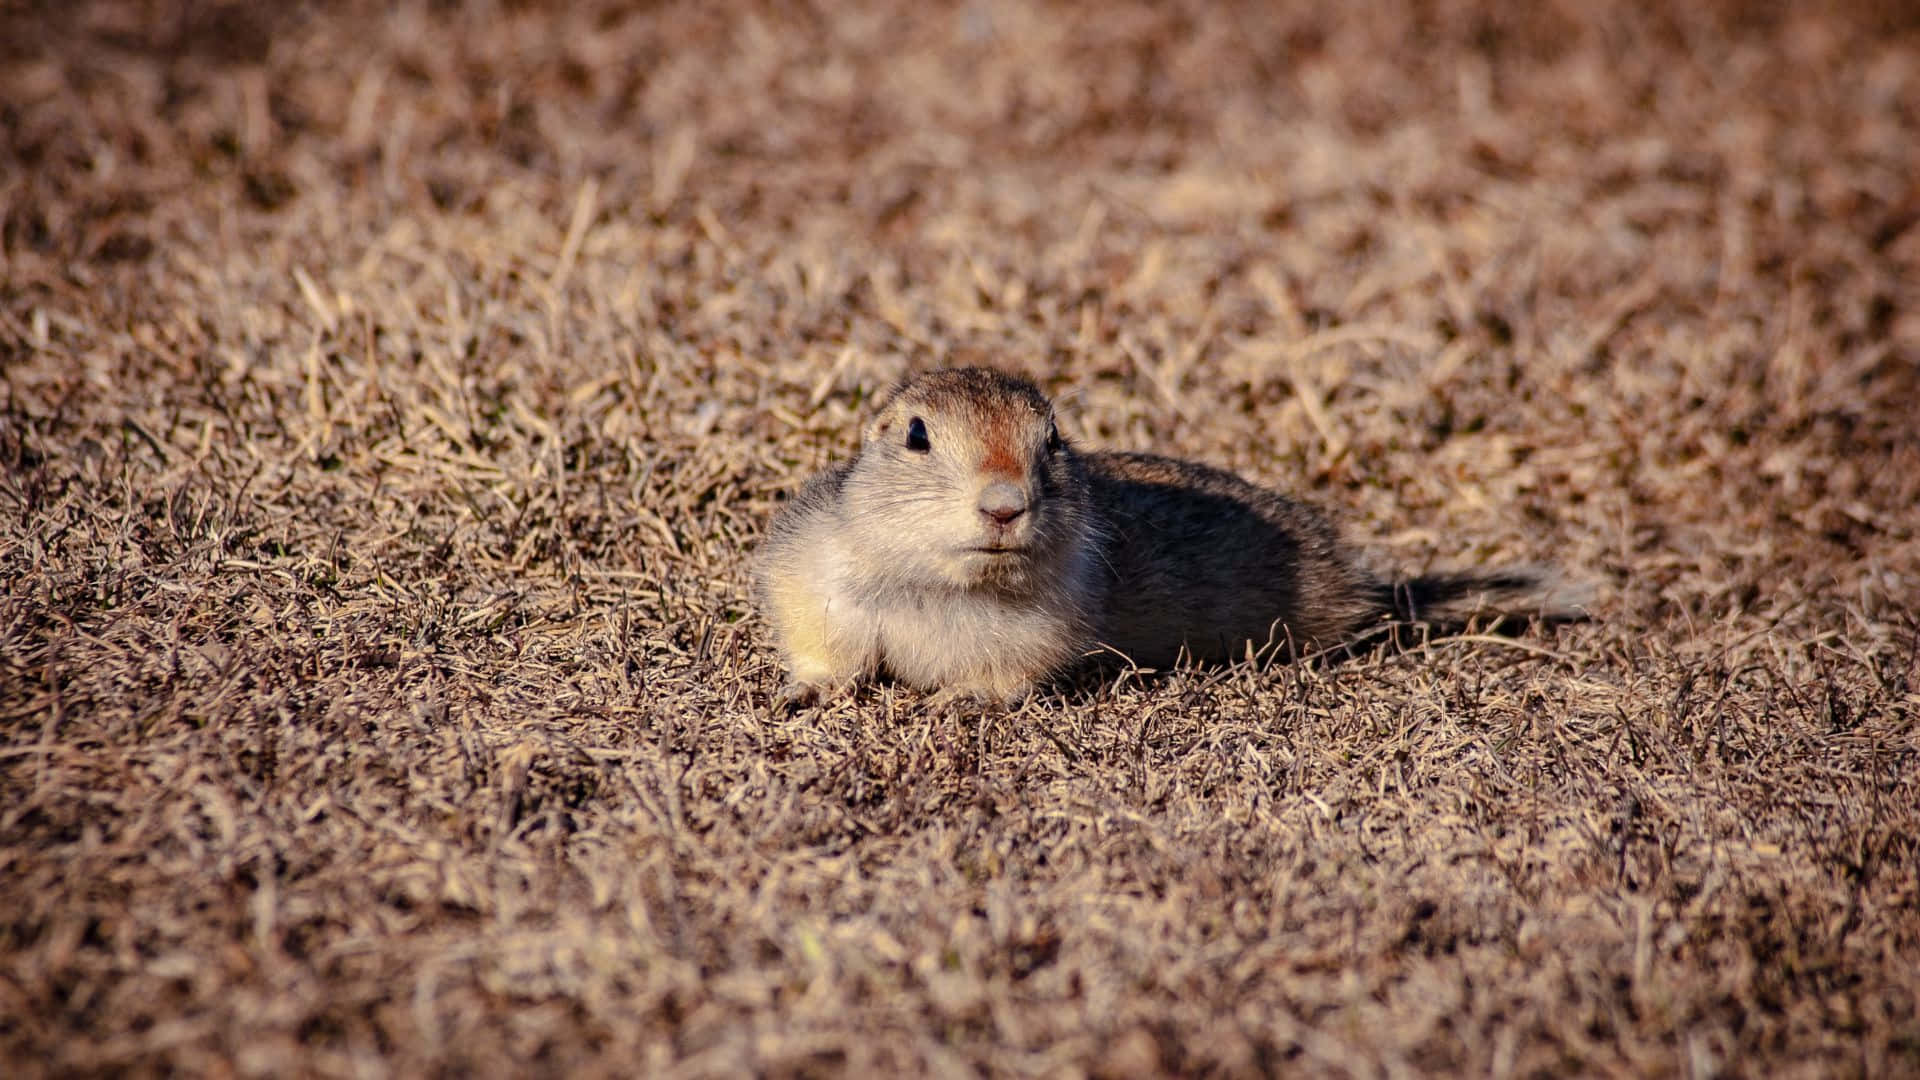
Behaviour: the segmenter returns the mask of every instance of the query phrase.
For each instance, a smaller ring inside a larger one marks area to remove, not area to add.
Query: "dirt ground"
[[[1910,4],[1235,4],[241,4],[24,0],[0,6],[0,1068],[3,1073],[1238,1075],[1920,1075],[1920,16]],[[747,560],[770,514],[811,470],[854,451],[863,403],[907,370],[989,362],[1039,377],[1078,443],[1200,457],[1323,504],[1383,567],[1549,564],[1595,586],[1594,621],[1317,667],[1172,671],[987,713],[931,708],[899,686],[792,715],[769,709],[781,672],[748,592]]]

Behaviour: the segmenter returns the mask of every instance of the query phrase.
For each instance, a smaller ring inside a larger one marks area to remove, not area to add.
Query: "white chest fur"
[[[1058,612],[1018,605],[985,592],[943,590],[921,596],[890,597],[888,602],[871,608],[883,661],[898,678],[922,688],[953,687],[1006,695],[1026,688],[1032,681],[1071,659],[1079,650],[1075,626]]]

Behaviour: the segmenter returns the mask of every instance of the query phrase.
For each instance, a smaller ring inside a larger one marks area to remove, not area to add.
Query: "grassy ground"
[[[709,5],[29,3],[0,6],[0,1049],[9,1076],[127,1068],[218,1074],[907,1072],[1791,1075],[1920,1073],[1920,433],[1920,26],[1905,5],[1327,5]],[[767,708],[780,674],[747,592],[746,559],[772,509],[811,470],[852,450],[863,399],[907,369],[988,361],[1041,377],[1083,444],[1174,452],[1229,466],[1332,507],[1385,566],[1551,563],[1599,586],[1593,623],[1310,670],[1184,672],[986,717],[936,712],[901,688],[789,717]]]

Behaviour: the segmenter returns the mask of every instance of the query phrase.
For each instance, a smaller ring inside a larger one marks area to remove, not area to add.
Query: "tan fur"
[[[1488,599],[1524,610],[1536,582],[1527,574],[1449,575],[1386,583],[1359,568],[1322,512],[1214,468],[1150,455],[1078,452],[1056,436],[1050,402],[1028,381],[981,369],[953,369],[910,378],[882,401],[855,459],[816,476],[773,521],[756,567],[759,593],[800,697],[840,687],[883,669],[911,685],[1010,700],[1098,655],[1118,655],[1148,667],[1167,667],[1182,658],[1227,662],[1249,653],[1289,655],[1349,643],[1390,618],[1447,619],[1482,610]],[[984,511],[1009,497],[1009,483],[1024,501],[1024,511],[1003,524]],[[917,419],[928,440],[917,450],[909,435]]]

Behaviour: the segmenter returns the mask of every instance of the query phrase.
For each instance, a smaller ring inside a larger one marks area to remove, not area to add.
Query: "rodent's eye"
[[[930,452],[930,443],[925,423],[920,417],[913,417],[909,422],[906,440],[906,446],[909,450],[920,453]]]
[[[1050,420],[1046,443],[1046,448],[1050,454],[1059,451],[1063,443],[1056,424]]]

